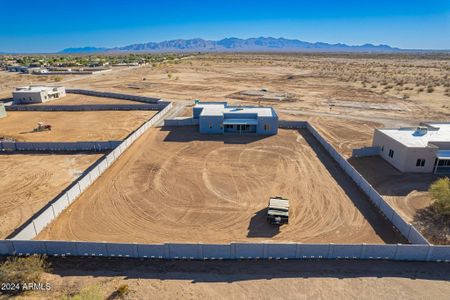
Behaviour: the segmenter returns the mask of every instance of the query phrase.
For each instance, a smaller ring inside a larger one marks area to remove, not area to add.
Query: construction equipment
[[[48,131],[46,130],[50,131],[52,130],[52,126],[43,122],[38,122],[37,127],[32,130],[35,132]]]
[[[276,197],[272,197],[270,198],[267,212],[267,220],[270,224],[277,225],[288,224],[289,216],[289,200],[278,196]]]

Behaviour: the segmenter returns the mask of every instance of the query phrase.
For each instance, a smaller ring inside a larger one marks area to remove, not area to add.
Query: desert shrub
[[[170,73],[168,73],[167,76],[170,80],[172,78],[172,74]]]
[[[91,286],[87,286],[80,290],[80,292],[74,295],[62,297],[64,298],[61,299],[66,300],[100,300],[104,299],[103,294],[101,288],[97,285],[89,285]]]
[[[119,286],[114,293],[116,297],[120,298],[124,298],[129,292],[129,286],[127,284],[123,284]]]
[[[42,274],[50,270],[50,264],[46,261],[46,256],[34,255],[35,256],[21,257],[10,257],[0,265],[0,282],[17,283],[24,283],[39,282]]]
[[[424,88],[420,87],[422,88],[418,88],[417,91],[417,93],[423,92],[424,90]]]
[[[56,82],[59,82],[63,80],[64,79],[60,76],[56,76],[52,79]]]
[[[434,90],[434,88],[430,86],[428,88],[427,86],[427,91],[428,93],[432,93]]]
[[[409,95],[405,94],[403,94],[402,99],[406,100],[407,99],[409,98]]]
[[[433,206],[439,213],[443,215],[450,216],[450,179],[447,177],[436,180],[430,187],[429,191],[433,200]]]

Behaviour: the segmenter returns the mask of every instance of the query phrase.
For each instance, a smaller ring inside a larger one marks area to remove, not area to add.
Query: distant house
[[[28,67],[17,65],[11,65],[6,67],[9,72],[23,72],[28,69]]]
[[[48,73],[48,70],[46,68],[38,67],[30,67],[22,71],[23,73],[32,74],[44,74]]]
[[[50,86],[34,86],[30,86],[18,87],[13,93],[13,104],[22,104],[37,103],[41,103],[60,98],[66,96],[65,88],[61,86],[54,87]]]
[[[253,133],[263,135],[273,135],[278,133],[278,116],[272,107],[258,107],[248,106],[244,107],[234,106],[230,106],[225,102],[200,102],[198,100],[193,108],[193,120],[198,119],[199,129],[201,133],[217,134],[232,133],[236,134]]]
[[[388,128],[376,129],[373,138],[373,146],[379,147],[381,157],[382,157],[401,172],[433,173],[446,173],[450,172],[450,123],[422,123],[420,127]]]

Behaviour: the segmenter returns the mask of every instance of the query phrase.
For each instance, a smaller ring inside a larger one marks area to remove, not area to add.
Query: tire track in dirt
[[[151,129],[126,151],[77,201],[40,235],[38,239],[99,240],[119,242],[206,242],[261,241],[265,240],[324,243],[381,243],[392,233],[384,227],[374,228],[355,203],[364,202],[363,195],[349,179],[340,179],[344,174],[307,131],[281,130],[277,136],[256,138],[251,136],[207,136],[199,134],[192,126],[170,130]],[[269,197],[276,195],[287,197],[291,202],[290,223],[277,231],[265,221],[265,210]],[[369,212],[368,216],[373,219],[377,213]]]

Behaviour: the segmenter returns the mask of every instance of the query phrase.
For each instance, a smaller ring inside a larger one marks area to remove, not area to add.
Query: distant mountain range
[[[190,39],[181,39],[158,42],[153,42],[138,44],[134,44],[121,47],[107,48],[86,47],[78,48],[67,48],[58,53],[65,54],[101,53],[110,52],[114,53],[121,52],[300,52],[304,51],[315,52],[394,52],[403,51],[402,49],[391,47],[387,45],[378,45],[368,44],[353,46],[340,43],[336,44],[332,44],[321,42],[312,43],[294,39],[277,38],[266,37],[242,39],[238,38],[226,38],[218,41],[206,40],[200,38]]]

